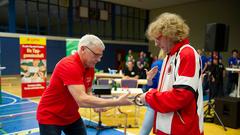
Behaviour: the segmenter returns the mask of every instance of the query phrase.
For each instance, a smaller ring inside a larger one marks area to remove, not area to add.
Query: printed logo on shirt
[[[135,72],[131,72],[131,75],[135,75]]]

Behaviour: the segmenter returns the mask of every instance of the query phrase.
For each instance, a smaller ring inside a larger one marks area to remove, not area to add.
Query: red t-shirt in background
[[[84,85],[86,90],[90,88],[92,86],[92,82],[94,77],[94,68],[84,68],[84,67],[77,52],[75,54],[64,58],[59,61],[56,65],[50,80],[50,84],[44,92],[41,98],[37,111],[37,120],[38,120],[40,124],[46,124],[57,125],[61,126],[70,124],[74,122],[81,117],[78,111],[79,107],[78,105],[70,93],[67,86],[70,85],[79,85],[83,84]]]

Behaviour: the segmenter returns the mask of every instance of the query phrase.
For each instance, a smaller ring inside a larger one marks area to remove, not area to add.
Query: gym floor
[[[20,76],[2,76],[1,80],[2,86],[2,91],[3,103],[0,107],[0,134],[11,134],[26,135],[24,134],[38,135],[39,133],[38,125],[36,119],[36,112],[37,104],[40,98],[22,99],[21,98]],[[125,116],[118,111],[118,108],[111,108],[106,112],[102,113],[102,120],[103,124],[108,125],[112,125],[116,126],[121,127],[116,130],[112,129],[113,130],[106,130],[100,133],[103,135],[104,134],[108,135],[111,134],[117,135],[124,134]],[[127,121],[127,126],[128,126],[127,130],[128,134],[138,134],[141,127],[141,124],[144,118],[145,111],[145,107],[126,106],[121,108],[122,111],[128,114]],[[227,131],[224,131],[223,127],[219,125],[212,123],[208,123],[204,122],[204,135],[240,135],[240,128],[236,129],[228,128],[227,126]],[[96,125],[96,123],[99,120],[98,113],[96,113],[91,109],[87,108],[83,108],[79,110],[81,115],[85,120],[85,125]],[[96,130],[88,129],[88,134],[96,134]]]

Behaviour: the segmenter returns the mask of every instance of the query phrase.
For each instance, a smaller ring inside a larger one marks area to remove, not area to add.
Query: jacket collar
[[[168,55],[172,56],[173,55],[177,52],[178,52],[181,47],[185,45],[190,43],[188,38],[186,38],[181,41],[175,44],[168,54]]]

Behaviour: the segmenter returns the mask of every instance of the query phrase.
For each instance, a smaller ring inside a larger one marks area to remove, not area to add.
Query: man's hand
[[[156,66],[154,67],[149,71],[146,69],[145,69],[147,77],[147,80],[152,80],[158,71],[158,67]]]
[[[118,97],[117,99],[117,103],[120,105],[132,105],[133,103],[128,97],[130,94],[130,92],[126,93],[128,94],[124,94]]]

